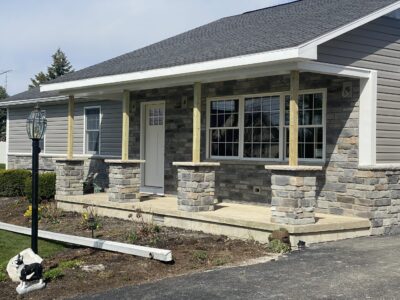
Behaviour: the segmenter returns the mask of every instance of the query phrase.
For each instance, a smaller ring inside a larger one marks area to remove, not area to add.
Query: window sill
[[[301,165],[297,166],[281,165],[266,165],[265,168],[266,170],[277,171],[321,171],[323,170],[323,166],[313,165]]]

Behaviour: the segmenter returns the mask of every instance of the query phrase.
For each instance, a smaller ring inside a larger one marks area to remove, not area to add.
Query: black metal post
[[[32,220],[31,247],[34,253],[38,254],[38,200],[39,178],[38,170],[39,162],[39,152],[40,154],[39,139],[33,139],[32,142]]]

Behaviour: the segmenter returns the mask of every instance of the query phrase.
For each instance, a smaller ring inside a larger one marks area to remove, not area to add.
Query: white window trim
[[[83,155],[101,155],[101,132],[102,120],[103,116],[101,106],[85,106],[84,109],[84,117],[83,136]],[[86,148],[87,141],[86,140],[86,121],[87,117],[86,112],[87,109],[92,109],[95,108],[99,109],[99,118],[100,116],[99,123],[99,149],[98,153],[87,153]]]
[[[285,96],[289,94],[290,96],[290,91],[283,91],[285,92],[267,93],[249,94],[214,97],[206,97],[206,158],[212,160],[231,160],[248,161],[277,162],[284,162],[289,161],[285,158],[284,147],[285,111]],[[280,131],[279,140],[279,158],[247,158],[243,157],[244,139],[244,106],[245,98],[258,97],[267,97],[270,96],[280,96],[280,118],[279,127]],[[224,100],[239,100],[239,144],[239,155],[226,157],[222,156],[214,156],[210,155],[210,105],[211,101],[221,101]],[[323,155],[322,159],[299,159],[299,161],[320,163],[324,163],[326,160],[326,130],[327,89],[314,89],[300,90],[299,94],[323,93],[323,111],[322,116],[323,138]]]

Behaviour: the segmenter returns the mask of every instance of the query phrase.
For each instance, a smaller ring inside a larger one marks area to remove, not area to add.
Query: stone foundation
[[[83,195],[83,190],[84,160],[80,159],[74,159],[70,160],[66,159],[55,159],[56,173],[56,194],[64,196],[75,195]]]
[[[215,188],[215,167],[220,165],[217,163],[172,163],[177,166],[178,174],[178,192],[177,196],[178,200],[178,209],[180,210],[193,212],[206,211],[210,211],[214,210]]]
[[[107,192],[110,201],[119,202],[136,202],[140,201],[140,190],[141,182],[140,165],[145,161],[135,160],[124,161],[118,160],[106,160],[105,162],[109,164],[109,188]]]
[[[295,225],[302,225],[315,223],[314,207],[316,206],[317,170],[298,169],[294,168],[293,170],[271,170],[272,194],[271,221],[275,223]]]

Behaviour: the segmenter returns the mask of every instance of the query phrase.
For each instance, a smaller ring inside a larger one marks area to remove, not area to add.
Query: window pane
[[[99,132],[93,131],[94,132],[90,131],[92,132],[87,132],[87,151],[93,153],[98,153],[99,147]]]
[[[304,138],[306,143],[313,143],[314,141],[314,129],[312,128],[304,128]]]
[[[315,110],[314,113],[313,124],[316,125],[322,125],[322,110]]]
[[[267,96],[263,97],[247,98],[245,100],[244,133],[244,157],[261,158],[271,158],[270,144],[271,140],[276,138],[278,144],[279,142],[280,105],[280,96]],[[279,155],[279,147],[278,149],[278,157]]]
[[[270,153],[270,157],[273,158],[279,158],[279,144],[271,144]]]
[[[271,142],[278,142],[279,144],[279,128],[277,127],[275,128],[271,128]]]
[[[313,107],[313,94],[306,94],[303,96],[304,98],[303,104],[304,103],[302,108],[305,109],[312,109]]]
[[[250,143],[245,143],[244,145],[243,156],[246,157],[251,157],[252,151],[252,144]]]
[[[323,94],[321,93],[316,93],[318,94],[314,94],[314,109],[322,109]]]

